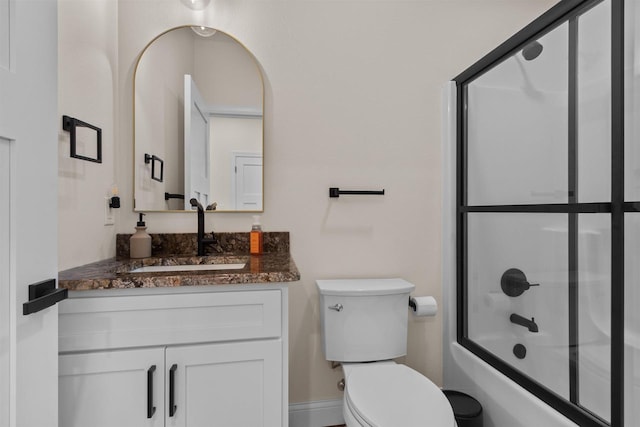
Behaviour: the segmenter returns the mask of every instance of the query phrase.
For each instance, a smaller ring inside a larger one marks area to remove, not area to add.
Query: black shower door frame
[[[456,165],[456,266],[457,288],[457,339],[460,344],[529,391],[580,426],[601,426],[624,427],[624,212],[640,212],[640,202],[624,202],[624,0],[563,0],[455,78],[457,94],[456,104],[457,130]],[[468,337],[467,246],[467,214],[476,212],[499,213],[565,213],[568,217],[568,239],[569,361],[569,401],[558,395],[491,353]],[[471,206],[467,204],[467,88],[468,84],[534,40],[549,32],[565,22],[569,22],[568,153],[568,204],[546,204]],[[601,2],[611,3],[611,203],[579,203],[577,196],[577,137],[576,133],[577,113],[577,20],[580,15]],[[578,242],[578,214],[607,213],[611,216],[611,411],[609,423],[579,405],[578,368],[579,349],[578,340],[578,293],[577,272]]]

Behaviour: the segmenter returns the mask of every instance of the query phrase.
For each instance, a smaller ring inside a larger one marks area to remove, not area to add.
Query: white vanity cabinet
[[[163,348],[134,350],[118,350],[103,352],[63,355],[59,356],[59,426],[126,427],[157,427],[164,426],[164,383],[163,370],[165,358]]]
[[[202,345],[166,348],[166,363],[169,370],[167,382],[174,376],[173,402],[171,402],[171,391],[167,398],[167,405],[174,404],[172,412],[171,405],[168,410],[167,427],[187,426],[191,427],[208,426],[280,426],[282,422],[282,387],[281,346],[275,341],[261,342],[252,342]]]
[[[228,427],[279,427],[288,425],[287,285],[243,285],[206,287],[206,291],[196,292],[192,289],[160,290],[151,295],[103,292],[97,296],[78,291],[60,308],[59,402],[61,427],[126,427],[130,426],[205,427],[218,425]]]

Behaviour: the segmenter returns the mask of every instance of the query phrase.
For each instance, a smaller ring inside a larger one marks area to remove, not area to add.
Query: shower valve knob
[[[515,297],[519,296],[531,287],[535,286],[539,286],[539,284],[529,283],[524,273],[520,270],[516,268],[511,268],[504,272],[501,278],[501,288],[505,294],[511,297]]]

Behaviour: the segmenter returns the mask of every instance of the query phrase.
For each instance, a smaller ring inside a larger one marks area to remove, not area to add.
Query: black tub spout
[[[538,326],[535,322],[533,316],[530,320],[524,317],[514,313],[513,312],[510,316],[510,321],[513,323],[526,327],[530,332],[537,333],[538,331]]]

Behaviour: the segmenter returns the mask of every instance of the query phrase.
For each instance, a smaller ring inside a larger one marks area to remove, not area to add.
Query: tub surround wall
[[[443,234],[442,244],[443,262],[442,267],[444,326],[443,330],[444,350],[443,364],[444,388],[457,389],[470,394],[480,401],[484,408],[484,425],[488,427],[509,426],[525,427],[528,420],[536,420],[537,425],[560,427],[575,427],[576,425],[482,360],[457,343],[456,254],[456,192],[456,143],[456,87],[454,82],[450,82],[443,89],[443,148]]]

